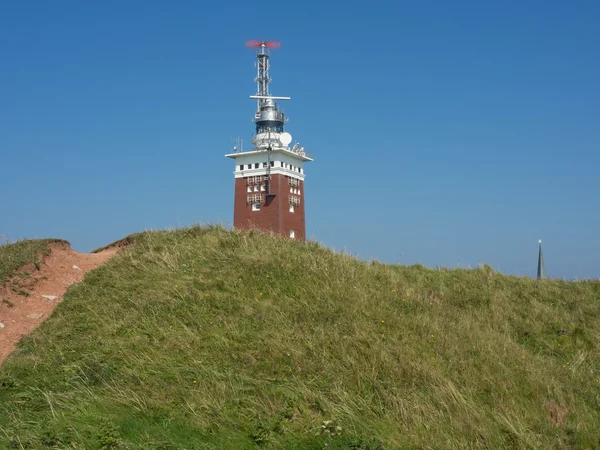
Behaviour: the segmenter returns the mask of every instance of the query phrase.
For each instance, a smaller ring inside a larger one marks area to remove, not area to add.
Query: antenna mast
[[[269,50],[279,48],[281,44],[277,41],[259,41],[251,40],[246,42],[246,47],[257,49],[257,75],[255,79],[257,86],[257,94],[249,97],[257,100],[257,109],[254,119],[256,126],[256,134],[253,140],[258,150],[267,150],[267,165],[266,169],[267,183],[267,197],[273,196],[271,189],[271,153],[274,147],[281,147],[280,137],[284,132],[285,117],[283,112],[278,109],[275,100],[289,100],[289,97],[274,97],[270,95],[269,88],[269,84],[271,80],[269,73]]]
[[[265,42],[260,42],[260,50],[257,54],[257,75],[256,79],[257,87],[257,96],[264,97],[269,97],[269,84],[271,80],[269,73],[269,56]],[[260,108],[265,99],[259,98],[257,102],[257,111],[260,111]]]
[[[261,41],[251,40],[246,42],[247,47],[257,49],[257,75],[255,79],[257,86],[257,94],[249,97],[257,100],[257,109],[254,120],[256,124],[256,140],[260,141],[256,147],[266,149],[273,138],[270,137],[271,133],[283,133],[284,129],[285,117],[283,112],[278,109],[275,100],[289,100],[289,97],[275,97],[270,95],[269,88],[269,84],[271,80],[269,73],[270,64],[269,59],[270,55],[268,50],[279,48],[281,44],[277,41]]]

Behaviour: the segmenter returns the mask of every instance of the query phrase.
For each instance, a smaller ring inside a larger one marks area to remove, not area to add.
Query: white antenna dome
[[[286,132],[284,132],[280,135],[279,139],[281,143],[285,146],[289,145],[291,143],[292,139],[292,135]]]

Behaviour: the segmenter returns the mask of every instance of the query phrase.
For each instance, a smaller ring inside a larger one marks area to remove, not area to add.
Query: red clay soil
[[[22,268],[19,272],[29,274],[32,278],[16,276],[4,286],[0,288],[0,323],[5,326],[0,326],[0,365],[15,348],[20,339],[38,327],[45,319],[51,315],[54,309],[61,301],[68,287],[74,283],[81,282],[87,272],[95,268],[115,255],[119,249],[115,246],[104,249],[98,253],[77,253],[65,242],[50,244],[51,253],[44,258],[38,271],[33,265]]]

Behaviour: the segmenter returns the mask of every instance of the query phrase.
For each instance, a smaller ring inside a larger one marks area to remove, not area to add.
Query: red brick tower
[[[305,200],[304,181],[305,175],[303,164],[313,160],[297,142],[290,148],[292,138],[290,134],[284,131],[285,115],[277,106],[274,100],[289,100],[289,97],[274,97],[269,94],[269,49],[278,48],[280,43],[273,41],[264,42],[248,41],[247,46],[257,48],[257,94],[249,97],[257,100],[257,109],[255,116],[256,131],[252,140],[254,147],[247,151],[236,145],[234,152],[225,156],[235,159],[234,227],[240,229],[256,228],[273,231],[287,237],[304,241],[306,237],[305,224]]]

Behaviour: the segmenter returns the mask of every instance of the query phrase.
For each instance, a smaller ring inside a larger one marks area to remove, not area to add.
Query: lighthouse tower
[[[284,130],[284,125],[287,121],[283,112],[276,104],[276,100],[290,100],[290,97],[275,97],[270,94],[269,87],[271,80],[269,73],[269,50],[279,48],[280,44],[275,41],[247,41],[246,46],[257,49],[257,93],[249,97],[257,101],[257,109],[254,116],[255,130],[252,141],[253,147],[246,151],[237,144],[233,152],[224,156],[235,159],[234,220],[234,227],[240,229],[256,228],[275,232],[289,238],[305,241],[306,237],[305,224],[305,197],[304,182],[305,176],[304,163],[313,160],[297,142],[290,147],[292,136]]]

